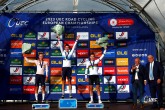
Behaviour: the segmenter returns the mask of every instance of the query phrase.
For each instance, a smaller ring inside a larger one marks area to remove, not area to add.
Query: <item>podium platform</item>
[[[32,109],[49,109],[50,108],[50,104],[32,104]]]
[[[76,109],[77,107],[77,99],[73,98],[71,99],[67,98],[69,99],[66,98],[65,99],[61,99],[59,100],[59,104],[58,104],[60,109]]]
[[[103,109],[104,108],[104,104],[94,103],[87,103],[86,106],[86,108],[91,109]]]

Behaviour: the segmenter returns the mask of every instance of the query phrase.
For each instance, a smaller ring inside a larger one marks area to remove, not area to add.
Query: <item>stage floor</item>
[[[12,103],[7,103],[3,104],[0,104],[0,110],[32,110],[32,103],[14,103],[16,104]],[[104,103],[104,109],[101,110],[132,110],[132,104],[130,103]],[[78,103],[78,107],[77,110],[86,110],[86,103]],[[52,110],[61,110],[59,109],[58,108],[58,104],[57,102],[55,103],[50,103],[51,108],[49,109]],[[160,110],[158,109],[151,109],[151,105],[149,104],[145,104],[145,106],[144,110]],[[95,109],[91,109],[89,110],[93,110]],[[140,109],[141,108],[137,109],[140,110]],[[164,110],[165,110],[165,109],[161,109]]]

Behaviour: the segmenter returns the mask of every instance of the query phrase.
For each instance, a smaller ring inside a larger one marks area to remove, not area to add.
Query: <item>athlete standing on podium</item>
[[[70,45],[65,45],[64,51],[62,45],[60,41],[60,39],[58,36],[58,40],[60,44],[60,50],[62,54],[63,59],[62,72],[62,94],[61,98],[64,98],[65,90],[64,91],[66,81],[66,77],[68,78],[69,86],[69,95],[70,93],[69,97],[72,98],[72,86],[71,82],[72,76],[71,77],[72,73],[71,62],[71,58],[76,47],[78,41],[80,37],[81,36],[77,36],[76,40],[73,46],[71,52],[69,46]]]
[[[46,101],[45,100],[45,82],[49,81],[48,80],[48,63],[43,60],[44,56],[43,53],[39,53],[39,57],[38,60],[30,60],[26,57],[24,57],[26,61],[26,62],[31,63],[35,63],[37,67],[36,75],[35,84],[35,98],[38,103],[38,91],[39,83],[41,83],[42,91],[42,102]],[[45,78],[44,71],[46,71],[46,80]]]
[[[101,61],[105,54],[107,49],[107,47],[105,47],[105,49],[102,55],[99,59],[95,60],[95,56],[93,52],[90,56],[90,60],[87,62],[86,63],[85,78],[86,82],[90,81],[89,82],[90,88],[89,87],[90,93],[90,99],[89,103],[93,103],[94,102],[93,99],[93,83],[95,83],[98,97],[98,103],[102,103],[100,93],[100,82],[98,70],[98,63]],[[89,75],[89,79],[88,81],[87,74]]]

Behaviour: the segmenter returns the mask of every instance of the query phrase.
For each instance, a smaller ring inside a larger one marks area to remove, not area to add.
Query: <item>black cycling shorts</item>
[[[45,75],[42,75],[36,74],[36,78],[35,83],[36,86],[39,86],[39,83],[41,83],[41,86],[45,86]]]
[[[69,80],[71,80],[72,76],[72,68],[70,67],[63,67],[62,70],[62,80],[66,80],[66,76],[68,79]]]
[[[100,85],[100,82],[99,75],[89,75],[89,85],[93,85],[95,82],[95,85]]]

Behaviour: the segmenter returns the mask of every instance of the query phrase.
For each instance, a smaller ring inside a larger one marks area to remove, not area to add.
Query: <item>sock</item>
[[[38,102],[38,94],[35,93],[35,98]]]
[[[93,96],[90,96],[91,100],[92,102],[93,100]]]
[[[42,100],[45,100],[45,94],[43,92],[42,96]]]
[[[69,94],[72,95],[72,90],[69,90]]]
[[[98,100],[101,100],[101,96],[98,96]]]
[[[66,94],[65,93],[64,89],[63,91],[62,89],[62,95]]]

